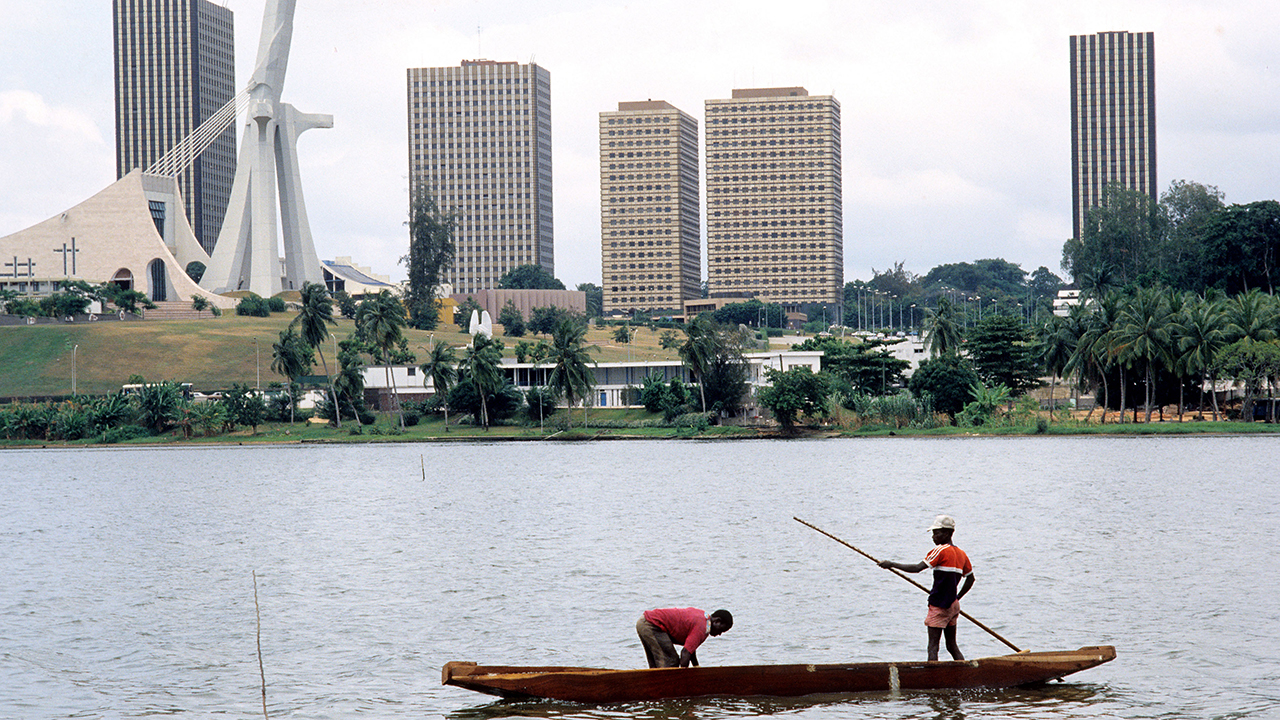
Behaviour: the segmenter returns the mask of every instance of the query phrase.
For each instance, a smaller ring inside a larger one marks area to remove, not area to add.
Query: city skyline
[[[1280,104],[1280,53],[1266,32],[1280,21],[1280,9],[1266,3],[1084,3],[1065,8],[1031,8],[997,2],[889,7],[874,3],[800,4],[781,9],[717,2],[657,3],[639,9],[620,2],[448,4],[425,10],[415,3],[389,2],[376,13],[337,3],[300,4],[289,93],[297,103],[333,112],[335,129],[303,140],[301,157],[318,252],[326,258],[344,254],[393,277],[403,277],[407,192],[404,69],[450,65],[462,58],[534,60],[555,75],[554,128],[556,275],[570,285],[601,282],[598,116],[622,99],[661,98],[689,110],[731,87],[803,86],[843,103],[845,280],[863,279],[900,261],[917,273],[945,263],[1000,256],[1030,271],[1043,264],[1058,274],[1062,243],[1071,235],[1069,75],[1062,53],[1069,36],[1119,30],[1154,32],[1159,38],[1160,193],[1176,178],[1217,185],[1233,204],[1280,197],[1272,168],[1280,163],[1280,128],[1272,109]],[[113,176],[110,7],[85,8],[59,0],[31,7],[6,0],[12,20],[0,33],[0,234],[17,231],[77,203],[108,184]],[[236,77],[248,77],[255,29],[240,24]],[[261,16],[262,2],[226,2],[241,18]]]

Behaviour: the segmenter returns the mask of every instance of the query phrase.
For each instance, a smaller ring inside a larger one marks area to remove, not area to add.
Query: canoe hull
[[[1095,646],[1072,651],[1024,653],[965,661],[791,665],[725,666],[628,670],[558,667],[483,666],[468,662],[450,662],[443,668],[442,679],[445,684],[512,699],[543,698],[588,703],[640,701],[707,696],[766,696],[789,697],[815,694],[1016,687],[1039,684],[1108,662],[1116,656],[1112,646]]]

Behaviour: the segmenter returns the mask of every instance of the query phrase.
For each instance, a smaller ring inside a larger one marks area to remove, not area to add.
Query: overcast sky
[[[1068,36],[1118,30],[1155,32],[1158,178],[1162,192],[1176,178],[1218,186],[1230,204],[1280,198],[1280,7],[1274,0],[1122,2],[1118,0],[1081,2],[925,0],[734,2],[723,0],[378,0],[299,0],[284,99],[302,111],[334,115],[334,129],[306,132],[299,149],[305,196],[318,252],[325,259],[347,254],[380,273],[403,279],[407,190],[406,67],[456,66],[463,59],[534,61],[551,72],[556,275],[568,285],[601,282],[597,113],[615,109],[618,100],[665,99],[702,121],[704,100],[729,97],[733,88],[803,86],[812,94],[833,94],[842,105],[845,280],[864,279],[899,262],[921,275],[938,264],[1002,257],[1030,272],[1043,265],[1060,275],[1061,246],[1071,231]],[[25,228],[83,200],[115,180],[111,16],[109,0],[0,0],[0,236]],[[235,14],[238,87],[253,70],[264,0],[224,0]]]

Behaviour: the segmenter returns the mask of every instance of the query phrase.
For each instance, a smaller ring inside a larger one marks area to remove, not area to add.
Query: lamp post
[[[909,334],[914,334],[916,313],[915,309],[917,304],[913,303],[910,306],[910,315],[908,325],[908,330]]]
[[[73,345],[73,357],[72,380],[72,394],[74,397],[77,393],[77,370],[78,348],[78,344]]]
[[[255,351],[256,377],[256,389],[260,392],[261,388],[260,385],[260,355],[258,338],[254,337]]]

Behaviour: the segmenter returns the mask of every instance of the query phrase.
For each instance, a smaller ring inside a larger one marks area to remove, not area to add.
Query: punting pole
[[[862,555],[878,565],[880,561],[867,553],[840,538],[833,535],[812,524],[793,516],[794,520],[832,539]],[[967,619],[1015,651],[1022,652],[1019,648],[987,626],[961,609],[960,614]],[[890,571],[925,592],[929,592],[928,588],[894,568],[890,568]]]

